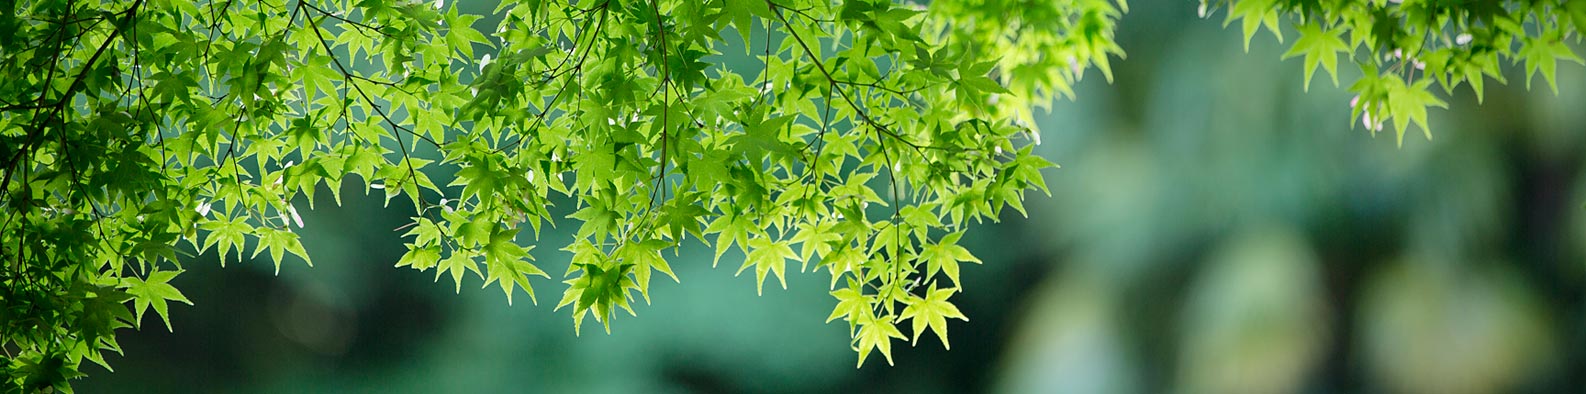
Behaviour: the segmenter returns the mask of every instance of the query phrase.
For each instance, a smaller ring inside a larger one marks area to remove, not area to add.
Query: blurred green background
[[[1031,195],[1029,216],[977,227],[962,242],[987,263],[963,271],[965,292],[955,297],[970,322],[951,321],[953,350],[945,352],[933,337],[894,347],[895,367],[874,360],[858,370],[842,323],[822,324],[832,305],[825,274],[791,275],[787,288],[755,296],[753,280],[711,267],[709,251],[695,245],[671,262],[684,283],[654,282],[651,305],[636,306],[639,317],[618,317],[611,330],[575,338],[567,311],[551,312],[563,285],[536,278],[539,304],[508,305],[497,290],[466,287],[459,295],[428,273],[390,267],[404,250],[396,228],[406,223],[405,209],[380,209],[381,201],[349,187],[344,207],[321,200],[301,232],[317,266],[287,265],[277,277],[264,261],[219,267],[211,253],[187,264],[178,285],[196,305],[171,308],[175,334],[156,326],[120,334],[125,357],[110,357],[114,374],[94,368],[77,386],[83,392],[889,392],[1135,393],[1400,392],[1422,393],[1580,392],[1586,384],[1586,69],[1572,64],[1559,69],[1560,94],[1525,90],[1518,66],[1507,69],[1511,85],[1490,90],[1480,105],[1466,87],[1451,96],[1449,110],[1433,110],[1434,140],[1407,134],[1403,148],[1350,123],[1349,93],[1320,79],[1303,93],[1299,60],[1278,61],[1286,46],[1262,34],[1244,54],[1238,32],[1197,17],[1193,0],[1165,0],[1133,3],[1117,37],[1130,56],[1114,63],[1117,81],[1109,85],[1095,74],[1079,85],[1079,98],[1042,115],[1040,154],[1064,167],[1047,173],[1054,196]],[[559,272],[569,256],[555,249],[571,236],[566,225],[548,232],[536,254],[546,271]]]

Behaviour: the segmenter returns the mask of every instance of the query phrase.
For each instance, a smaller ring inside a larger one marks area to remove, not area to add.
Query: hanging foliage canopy
[[[578,331],[589,316],[609,332],[612,319],[648,297],[652,278],[677,279],[664,252],[695,241],[713,249],[717,261],[735,247],[747,256],[733,269],[784,287],[788,269],[829,274],[835,306],[828,320],[846,322],[860,366],[876,350],[889,361],[893,340],[917,341],[928,330],[947,346],[947,319],[967,319],[953,303],[962,264],[981,262],[957,242],[972,223],[997,220],[1008,207],[1023,214],[1026,192],[1049,192],[1040,172],[1055,165],[1030,153],[1039,140],[1032,112],[1074,95],[1073,85],[1094,68],[1111,81],[1109,62],[1124,55],[1112,34],[1127,5],[1121,0],[939,0],[928,4],[882,0],[502,0],[488,27],[446,2],[315,0],[0,0],[0,199],[6,213],[0,230],[0,338],[8,390],[69,389],[84,359],[105,366],[104,351],[119,352],[115,330],[139,326],[150,307],[170,330],[169,303],[191,303],[174,285],[186,256],[215,251],[223,264],[267,256],[278,272],[288,255],[311,262],[294,230],[323,189],[339,204],[344,184],[363,188],[412,213],[406,253],[395,264],[447,278],[458,292],[467,282],[498,287],[510,303],[549,288]],[[1470,85],[1479,97],[1485,77],[1502,82],[1501,63],[1520,62],[1553,85],[1556,61],[1581,61],[1569,48],[1586,18],[1586,4],[1561,0],[1480,2],[1239,0],[1202,3],[1203,15],[1225,7],[1248,41],[1262,27],[1281,39],[1287,25],[1300,33],[1287,57],[1303,57],[1307,84],[1319,66],[1337,83],[1339,58],[1358,64],[1356,114],[1372,132],[1391,120],[1401,139],[1410,122],[1427,131],[1426,108],[1445,105],[1429,87]],[[574,257],[555,278],[533,258],[543,241]],[[540,239],[546,223],[577,227],[573,239]],[[571,203],[572,215],[551,214],[552,202]],[[753,66],[729,65],[728,58],[753,59]]]

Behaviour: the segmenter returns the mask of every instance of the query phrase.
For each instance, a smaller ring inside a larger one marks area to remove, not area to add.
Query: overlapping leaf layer
[[[1347,88],[1358,95],[1351,103],[1353,117],[1374,134],[1390,122],[1400,145],[1411,123],[1420,128],[1428,139],[1432,136],[1426,115],[1430,107],[1448,107],[1432,90],[1434,84],[1450,95],[1461,85],[1468,85],[1479,101],[1483,98],[1486,79],[1506,83],[1502,68],[1506,64],[1524,64],[1527,88],[1539,73],[1557,94],[1556,69],[1560,60],[1586,64],[1568,45],[1581,43],[1580,27],[1586,26],[1586,2],[1566,0],[1517,1],[1365,0],[1201,0],[1200,13],[1204,17],[1221,8],[1228,9],[1224,25],[1240,21],[1246,45],[1263,27],[1282,42],[1284,21],[1300,33],[1282,58],[1303,57],[1307,89],[1318,66],[1327,72],[1336,86],[1339,80],[1337,63],[1340,58],[1356,63],[1362,76]]]
[[[720,255],[736,247],[747,255],[737,271],[783,284],[788,271],[826,271],[843,306],[832,317],[850,323],[861,362],[875,348],[886,356],[902,322],[945,335],[945,318],[964,318],[946,299],[959,288],[958,264],[979,261],[954,243],[970,223],[997,219],[1005,206],[1018,209],[1027,190],[1046,190],[1039,171],[1053,165],[1031,154],[1030,105],[1066,93],[1084,69],[1119,53],[1109,34],[1119,11],[1112,2],[938,2],[928,6],[879,0],[599,0],[502,2],[491,16],[493,27],[445,2],[305,1],[70,0],[5,2],[0,9],[0,155],[4,158],[3,331],[8,388],[68,388],[84,358],[104,365],[102,352],[119,350],[113,331],[139,325],[150,306],[165,323],[169,302],[190,302],[176,288],[183,256],[216,251],[223,263],[266,255],[278,271],[288,254],[309,261],[295,230],[320,190],[330,190],[335,201],[347,182],[413,209],[407,252],[395,265],[433,272],[460,290],[467,281],[501,288],[510,302],[550,285],[580,330],[586,315],[609,329],[617,310],[633,313],[636,294],[647,300],[656,274],[677,280],[665,253],[697,239]],[[532,257],[543,241],[574,256],[559,285]],[[577,227],[575,239],[539,239],[546,222]],[[992,15],[1014,15],[1035,28],[1024,32]],[[553,214],[552,203],[571,204],[571,215]]]

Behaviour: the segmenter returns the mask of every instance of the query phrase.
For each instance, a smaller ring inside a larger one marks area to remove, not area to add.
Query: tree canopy
[[[0,230],[0,346],[5,352],[8,390],[69,389],[84,359],[105,366],[104,351],[120,352],[114,331],[139,326],[150,307],[170,330],[169,303],[191,303],[173,284],[188,257],[214,250],[222,264],[267,256],[278,272],[288,255],[312,264],[294,229],[324,189],[336,203],[348,183],[412,211],[406,254],[393,263],[449,279],[456,292],[466,283],[500,288],[510,304],[549,286],[559,309],[570,312],[576,332],[590,316],[608,332],[618,313],[633,313],[657,276],[679,282],[665,253],[694,242],[714,250],[715,262],[735,248],[746,257],[727,264],[738,273],[783,286],[789,268],[827,273],[835,302],[828,320],[846,322],[860,366],[877,351],[890,363],[893,340],[916,342],[928,331],[948,347],[947,319],[967,319],[952,302],[963,264],[981,262],[957,242],[974,222],[997,221],[1007,207],[1021,213],[1026,192],[1049,193],[1040,171],[1056,166],[1031,152],[1040,139],[1032,113],[1074,95],[1073,85],[1094,69],[1111,81],[1110,62],[1124,55],[1112,32],[1128,6],[1120,0],[944,0],[922,4],[884,0],[505,0],[488,15],[469,14],[446,2],[321,1],[41,0],[0,2],[0,201],[7,213]],[[1505,81],[1502,65],[1524,63],[1527,84],[1538,73],[1552,86],[1558,60],[1582,61],[1569,47],[1586,18],[1586,4],[1561,0],[1489,1],[1455,5],[1434,1],[1337,0],[1325,1],[1240,0],[1202,2],[1203,17],[1227,8],[1226,24],[1240,22],[1246,43],[1264,28],[1280,39],[1298,32],[1286,57],[1302,57],[1307,87],[1319,67],[1338,85],[1340,58],[1357,65],[1355,116],[1372,133],[1391,122],[1400,140],[1411,123],[1430,135],[1426,111],[1466,84],[1480,97],[1484,80]],[[574,257],[557,280],[533,258],[542,240]],[[577,227],[574,239],[539,239],[545,224]],[[571,201],[565,217],[550,207]]]

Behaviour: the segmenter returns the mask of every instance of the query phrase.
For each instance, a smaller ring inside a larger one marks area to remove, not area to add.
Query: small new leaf
[[[121,283],[118,287],[124,289],[128,295],[133,297],[137,325],[141,328],[141,319],[147,309],[151,306],[166,324],[168,331],[173,331],[167,310],[167,301],[174,301],[192,305],[190,301],[179,291],[168,282],[184,271],[179,270],[175,271],[152,271],[146,279],[141,279],[134,277],[126,277],[121,279]]]
[[[951,348],[948,342],[947,318],[953,318],[968,321],[967,317],[962,314],[959,309],[947,300],[957,290],[950,288],[938,290],[933,282],[926,292],[926,297],[922,298],[911,295],[906,299],[907,305],[899,317],[899,322],[906,319],[912,319],[914,335],[913,341],[916,345],[920,336],[927,328],[935,332],[946,350]]]
[[[464,271],[471,271],[478,275],[480,274],[479,265],[468,253],[460,251],[454,251],[451,255],[439,262],[438,269],[435,276],[437,282],[444,273],[450,272],[454,280],[455,285],[454,292],[460,293],[460,288]]]
[[[548,274],[529,262],[533,257],[528,253],[533,248],[517,245],[514,240],[519,229],[497,228],[497,232],[491,235],[490,240],[484,249],[487,277],[482,287],[487,287],[492,283],[499,283],[511,306],[514,287],[521,287],[531,298],[531,302],[537,304],[534,291],[528,281],[528,276],[533,275],[549,278]]]
[[[850,335],[853,335],[853,331],[857,324],[859,316],[868,316],[872,306],[871,299],[863,294],[858,290],[854,288],[844,288],[831,292],[831,295],[839,300],[833,311],[826,320],[827,323],[840,318],[849,322]]]
[[[940,242],[924,247],[919,257],[925,261],[927,266],[924,277],[928,278],[934,276],[939,272],[945,273],[955,286],[959,286],[960,262],[969,262],[981,264],[981,260],[975,257],[965,248],[955,243],[962,237],[963,232],[959,231],[944,236]]]
[[[632,264],[623,264],[614,268],[606,269],[594,264],[580,264],[584,275],[563,282],[570,285],[556,308],[558,310],[567,305],[574,305],[573,316],[575,324],[575,335],[580,335],[582,320],[586,314],[592,313],[597,321],[602,323],[607,333],[610,334],[610,321],[617,307],[623,308],[631,315],[635,315],[628,301],[630,297],[630,290],[636,286],[627,275],[632,268]]]
[[[1420,127],[1427,138],[1431,140],[1431,134],[1427,122],[1427,108],[1432,106],[1446,108],[1446,104],[1430,92],[1431,79],[1423,79],[1407,84],[1396,78],[1389,78],[1387,107],[1397,132],[1397,144],[1402,146],[1403,138],[1409,124],[1413,122],[1416,126]]]
[[[225,266],[230,251],[234,246],[238,251],[238,256],[240,260],[245,241],[244,235],[252,232],[253,228],[245,223],[246,217],[229,218],[223,214],[217,214],[217,219],[205,221],[200,224],[200,228],[210,231],[199,251],[201,253],[206,249],[212,246],[217,247],[221,265]]]
[[[768,273],[774,273],[784,289],[786,289],[785,270],[786,260],[799,260],[799,256],[784,242],[776,242],[764,237],[749,239],[748,249],[749,253],[744,263],[734,275],[740,274],[749,267],[755,267],[757,283],[757,294],[763,294],[763,284]]]
[[[1304,55],[1304,90],[1308,91],[1315,71],[1319,64],[1330,76],[1334,86],[1338,86],[1337,67],[1337,60],[1338,54],[1348,51],[1349,47],[1341,38],[1341,33],[1335,30],[1324,30],[1322,26],[1316,23],[1307,23],[1299,26],[1300,37],[1294,43],[1288,52],[1283,55],[1282,60]]]
[[[302,259],[311,267],[312,263],[302,245],[297,234],[290,231],[264,227],[256,228],[259,232],[259,243],[250,258],[257,257],[259,253],[268,250],[274,265],[274,274],[279,275],[281,262],[285,252],[289,252]]]
[[[1530,88],[1532,78],[1539,73],[1546,79],[1553,93],[1557,96],[1559,92],[1556,80],[1557,60],[1569,60],[1579,64],[1586,64],[1581,57],[1575,54],[1566,42],[1557,34],[1549,34],[1542,37],[1528,37],[1523,40],[1519,54],[1526,64],[1526,87]]]
[[[681,282],[659,251],[666,246],[666,242],[658,240],[650,240],[643,242],[629,243],[625,245],[616,253],[617,257],[633,264],[633,279],[641,294],[645,298],[646,304],[651,303],[647,289],[654,272],[659,272],[665,274],[676,282]]]
[[[1233,3],[1224,24],[1226,26],[1236,19],[1241,19],[1244,39],[1244,50],[1248,53],[1251,40],[1260,27],[1264,27],[1268,30],[1281,42],[1282,38],[1281,28],[1278,26],[1279,10],[1275,5],[1273,0],[1240,0]]]
[[[855,350],[859,352],[859,358],[856,367],[861,367],[869,354],[874,350],[879,350],[887,360],[888,366],[893,364],[890,352],[892,339],[907,339],[894,325],[892,316],[870,317],[867,311],[865,320],[859,324],[860,328],[854,340],[856,344]]]

